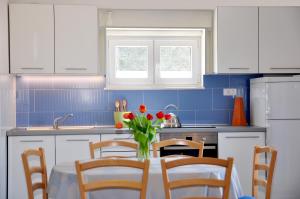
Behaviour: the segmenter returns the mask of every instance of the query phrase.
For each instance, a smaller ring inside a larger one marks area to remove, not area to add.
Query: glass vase
[[[142,161],[144,160],[148,160],[150,157],[150,144],[149,142],[145,145],[141,145],[143,144],[139,143],[138,152],[138,160]]]

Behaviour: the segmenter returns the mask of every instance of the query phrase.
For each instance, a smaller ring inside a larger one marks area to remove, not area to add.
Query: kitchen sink
[[[43,127],[27,127],[26,130],[31,131],[42,131],[57,130],[79,130],[92,129],[96,127],[94,126],[61,126],[57,129],[55,129],[51,126],[47,126]]]

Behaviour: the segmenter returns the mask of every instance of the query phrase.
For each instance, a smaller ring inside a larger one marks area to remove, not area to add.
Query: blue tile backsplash
[[[141,103],[147,104],[149,112],[155,113],[156,111],[161,110],[167,105],[172,103],[178,106],[179,110],[175,112],[179,117],[182,123],[187,124],[223,124],[227,125],[231,123],[231,118],[233,106],[233,98],[229,97],[223,96],[223,88],[242,88],[244,92],[246,113],[249,119],[249,79],[257,77],[257,75],[204,75],[204,82],[205,89],[199,90],[163,90],[109,91],[104,89],[105,85],[105,81],[104,77],[25,77],[17,77],[17,108],[17,126],[19,127],[52,125],[53,119],[58,116],[68,113],[74,113],[74,117],[66,121],[66,125],[111,125],[115,122],[113,121],[114,101],[117,99],[127,99],[129,110],[136,111]]]

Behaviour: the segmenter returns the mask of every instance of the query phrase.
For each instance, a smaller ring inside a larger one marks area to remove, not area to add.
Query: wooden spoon
[[[115,106],[116,110],[114,111],[119,112],[120,112],[120,101],[118,100],[115,101]]]
[[[127,110],[127,100],[125,99],[122,100],[123,111],[126,112]]]

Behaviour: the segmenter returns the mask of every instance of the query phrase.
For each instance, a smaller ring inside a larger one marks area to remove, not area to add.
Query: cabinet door
[[[55,15],[55,72],[63,74],[97,74],[98,70],[98,16],[96,7],[88,6],[80,6],[58,5],[54,5]]]
[[[135,142],[133,136],[133,134],[102,134],[101,137],[101,141],[116,140],[121,140],[126,141]],[[117,146],[113,146],[115,147],[106,147],[102,149],[102,152],[117,152],[134,151],[133,149],[125,147]]]
[[[41,74],[54,72],[54,28],[53,5],[29,4],[9,4],[10,30],[10,57],[11,73],[32,73]]]
[[[56,136],[56,163],[58,164],[64,162],[74,162],[77,160],[81,160],[90,159],[89,142],[99,142],[100,140],[100,135],[68,135],[66,136]],[[100,153],[95,155],[99,157]]]
[[[218,73],[258,73],[258,7],[219,7],[217,10],[217,56],[217,60],[215,68]]]
[[[218,133],[218,138],[219,158],[233,157],[235,166],[238,172],[240,181],[245,195],[251,195],[252,183],[252,172],[254,147],[255,145],[264,146],[265,144],[265,132],[245,132],[247,133],[239,132],[228,132],[224,133]]]
[[[125,134],[101,134],[101,141],[114,140],[121,140],[126,141],[135,142],[133,135],[134,134],[123,133]],[[128,152],[133,151],[135,150],[128,148],[119,146],[117,147],[106,147],[102,149],[102,153],[105,152]],[[159,134],[156,134],[156,140],[158,143],[160,139]],[[152,151],[152,144],[150,147],[150,151]]]
[[[27,188],[23,166],[21,158],[21,154],[28,149],[36,149],[40,147],[44,148],[45,152],[46,163],[48,175],[48,178],[53,167],[55,164],[55,140],[54,136],[20,136],[16,137],[9,137],[8,140],[8,199],[27,199],[28,197],[27,192]],[[30,165],[40,165],[39,159],[34,159],[30,161]],[[35,198],[42,198],[42,193],[37,191],[35,194]]]
[[[300,15],[300,7],[260,7],[259,10],[259,69],[260,73],[300,73],[300,36],[300,25],[299,21]]]

